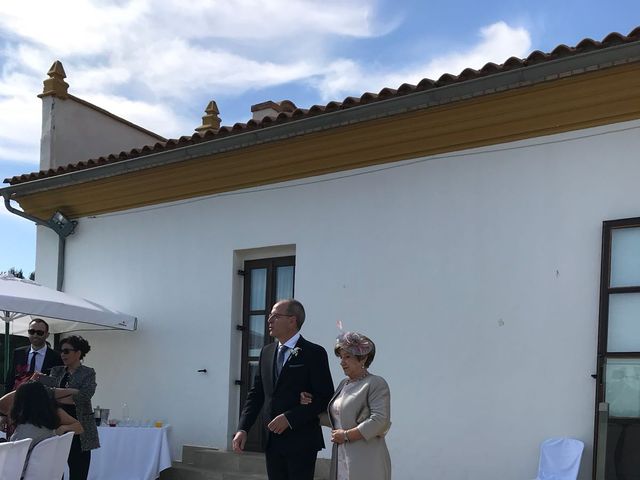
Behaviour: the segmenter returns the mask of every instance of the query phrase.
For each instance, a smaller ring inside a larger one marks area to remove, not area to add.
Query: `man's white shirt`
[[[32,356],[34,355],[34,352],[37,352],[36,359],[35,371],[42,372],[43,363],[47,352],[47,345],[45,345],[38,350],[35,350],[32,345],[29,351],[27,361],[27,365],[31,365]]]
[[[286,364],[291,355],[292,350],[296,345],[301,335],[299,332],[292,337],[284,343],[285,346],[288,347],[286,352],[285,353],[283,362],[283,366]],[[282,344],[278,341],[278,351],[283,344]]]

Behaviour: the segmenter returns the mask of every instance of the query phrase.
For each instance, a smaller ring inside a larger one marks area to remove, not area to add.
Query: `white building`
[[[574,48],[563,47],[452,76],[304,110],[288,102],[259,104],[249,124],[218,129],[216,104],[210,104],[198,134],[168,142],[66,93],[59,64],[51,73],[43,95],[42,172],[15,178],[1,192],[32,216],[47,220],[56,209],[79,222],[75,233],[66,240],[63,289],[139,316],[138,331],[87,333],[92,349],[85,362],[97,369],[99,389],[93,402],[116,410],[126,400],[134,418],[163,419],[173,425],[172,446],[178,459],[183,443],[229,448],[254,352],[264,339],[264,313],[278,296],[294,294],[306,305],[308,316],[302,335],[332,350],[338,320],[375,340],[378,351],[371,370],[387,378],[392,391],[392,426],[388,438],[396,479],[485,480],[534,478],[540,441],[553,436],[571,436],[586,442],[580,480],[593,478],[598,402],[610,403],[608,453],[606,465],[610,472],[639,471],[637,455],[630,453],[640,442],[640,329],[635,322],[640,308],[640,36],[639,28],[627,36],[611,34],[601,42],[582,41]],[[37,279],[45,284],[56,285],[58,246],[56,234],[41,225],[37,241]],[[342,375],[337,362],[331,366],[336,384]]]

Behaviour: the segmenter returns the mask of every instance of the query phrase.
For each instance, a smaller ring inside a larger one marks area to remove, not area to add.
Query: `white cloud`
[[[358,95],[367,90],[376,93],[384,87],[397,88],[403,83],[417,84],[423,78],[437,79],[444,73],[458,74],[468,67],[478,69],[489,62],[502,63],[511,56],[523,57],[530,53],[531,39],[527,29],[510,26],[504,22],[498,22],[481,29],[479,43],[469,46],[466,50],[447,52],[423,64],[417,64],[405,69],[392,71],[381,69],[370,71],[353,60],[339,59],[330,64],[327,73],[314,80],[314,84],[319,88],[325,100],[340,99],[345,95]]]
[[[457,73],[469,66],[478,68],[488,61],[500,62],[512,55],[523,56],[530,47],[530,37],[526,30],[499,22],[482,29],[478,43],[462,51],[449,52],[430,61],[418,62],[404,69],[366,64],[350,58],[335,58],[331,48],[342,38],[364,38],[381,35],[397,26],[397,19],[381,21],[376,12],[377,0],[237,0],[233,2],[214,0],[194,0],[188,4],[178,0],[75,0],[72,8],[47,9],[25,8],[20,0],[3,0],[0,4],[0,40],[4,40],[0,61],[0,159],[33,162],[38,153],[41,107],[36,95],[42,91],[42,81],[53,60],[62,59],[68,76],[69,92],[142,126],[166,136],[190,134],[201,118],[187,118],[187,112],[202,111],[207,100],[238,96],[249,90],[258,90],[293,82],[302,82],[315,87],[323,100],[342,99],[346,94],[358,95],[367,90],[375,92],[386,86],[396,87],[405,82],[417,83],[422,77],[437,78],[444,72]]]
[[[0,125],[0,158],[18,162],[32,163],[39,163],[39,141],[41,130],[41,103],[36,94],[41,88],[41,83],[36,81],[27,75],[18,73],[12,73],[0,79]]]
[[[376,18],[376,0],[240,0],[229,2],[214,0],[195,0],[187,4],[178,0],[76,0],[65,8],[26,8],[21,0],[3,0],[0,4],[0,37],[2,41],[0,81],[0,158],[32,162],[40,135],[40,101],[35,96],[42,91],[42,81],[53,60],[61,59],[68,75],[69,92],[165,136],[174,136],[191,133],[201,118],[186,119],[183,112],[193,108],[193,101],[203,96],[214,98],[239,95],[250,89],[259,89],[307,78],[325,70],[326,44],[339,37],[363,38],[381,34],[394,27],[392,21],[383,26]]]

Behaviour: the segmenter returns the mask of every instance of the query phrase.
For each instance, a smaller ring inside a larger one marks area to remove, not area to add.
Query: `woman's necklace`
[[[349,378],[346,383],[348,384],[353,383],[359,381],[363,379],[369,375],[369,372],[365,370],[363,374],[357,377],[353,378]]]

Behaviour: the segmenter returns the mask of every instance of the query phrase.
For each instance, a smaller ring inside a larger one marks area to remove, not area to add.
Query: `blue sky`
[[[52,10],[48,2],[35,1],[29,9],[21,0],[0,1],[0,179],[37,170],[41,120],[40,101],[36,95],[42,91],[42,82],[50,65],[58,58],[64,64],[71,93],[164,136],[173,137],[192,134],[209,100],[216,99],[224,126],[249,120],[251,104],[288,99],[304,108],[383,88],[438,77],[443,73],[457,74],[466,67],[479,68],[489,61],[501,63],[511,56],[524,57],[534,50],[550,51],[559,44],[575,45],[586,36],[598,40],[615,31],[626,34],[640,24],[639,0],[609,1],[472,1],[440,2],[412,0],[239,0],[223,2],[215,0],[74,0]],[[0,205],[0,271],[15,267],[31,273],[35,265],[35,227],[27,221],[9,214]]]

